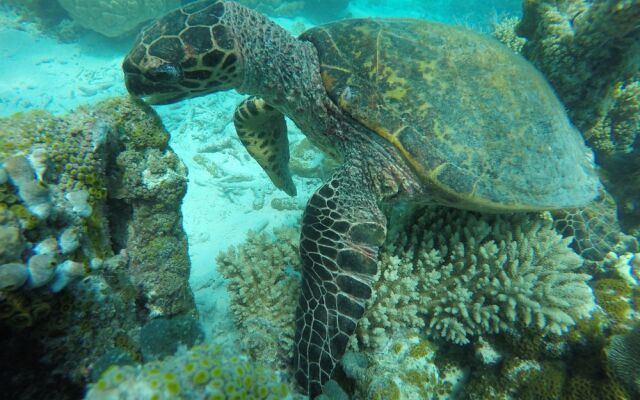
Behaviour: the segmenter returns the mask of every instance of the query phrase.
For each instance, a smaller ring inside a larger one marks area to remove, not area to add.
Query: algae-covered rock
[[[15,9],[21,20],[33,21],[43,29],[53,29],[61,33],[61,29],[67,20],[68,16],[65,10],[59,5],[57,1],[45,0],[3,0],[1,3],[5,4]]]
[[[168,145],[169,135],[151,108],[131,98],[123,97],[102,102],[92,107],[83,107],[58,118],[43,111],[20,113],[0,120],[0,286],[0,350],[0,370],[19,377],[2,380],[14,383],[5,389],[10,398],[30,397],[24,392],[36,378],[43,383],[34,391],[43,390],[48,398],[77,398],[73,391],[83,387],[95,361],[109,351],[124,351],[137,361],[141,358],[140,328],[156,316],[170,322],[174,318],[193,318],[197,316],[188,280],[190,266],[180,207],[186,188],[187,169]],[[8,350],[13,346],[28,349],[36,360],[23,372],[14,353]],[[200,336],[195,328],[181,336],[180,341],[190,344]],[[65,376],[65,384],[54,384],[56,376]],[[184,339],[191,332],[193,340]]]
[[[143,23],[181,5],[181,0],[57,0],[60,4],[79,25],[97,32],[109,37],[118,37],[131,33]]]

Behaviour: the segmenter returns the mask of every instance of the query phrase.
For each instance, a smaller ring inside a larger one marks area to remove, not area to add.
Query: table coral
[[[109,37],[118,37],[131,33],[143,23],[180,6],[181,0],[65,0],[57,0],[60,4],[79,25],[97,32]]]
[[[591,276],[579,271],[583,260],[568,247],[569,239],[564,239],[554,231],[549,220],[526,215],[502,216],[491,216],[444,208],[427,209],[412,225],[409,231],[399,233],[398,237],[391,239],[381,254],[380,268],[381,274],[369,308],[358,328],[359,334],[366,345],[385,340],[387,333],[403,327],[410,327],[417,331],[424,330],[433,338],[441,338],[459,344],[469,343],[474,336],[490,333],[508,332],[520,326],[531,326],[556,334],[563,334],[580,319],[588,317],[595,306],[593,294],[587,283]]]

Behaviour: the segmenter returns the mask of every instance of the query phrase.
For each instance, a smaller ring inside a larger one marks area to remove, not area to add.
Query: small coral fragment
[[[13,185],[17,188],[19,196],[28,208],[30,212],[42,219],[47,218],[51,212],[52,205],[51,204],[48,191],[37,179],[35,172],[32,168],[27,158],[20,156],[15,156],[4,161],[4,168],[8,173]]]
[[[25,265],[18,263],[10,263],[8,264],[0,265],[0,290],[14,290],[22,286],[26,282],[29,277],[29,274]]]
[[[29,274],[28,285],[31,288],[37,288],[45,285],[53,279],[55,272],[56,263],[54,257],[48,254],[38,254],[29,258],[28,265]]]
[[[60,291],[70,283],[75,280],[78,279],[86,274],[84,264],[68,260],[57,266],[55,272],[54,277],[52,281],[49,286],[50,290],[55,293]]]

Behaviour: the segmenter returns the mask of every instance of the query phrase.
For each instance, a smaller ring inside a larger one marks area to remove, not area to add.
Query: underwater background
[[[290,169],[299,193],[293,198],[278,190],[236,137],[232,113],[244,97],[231,90],[164,106],[150,106],[127,96],[121,64],[137,34],[150,21],[190,1],[170,0],[0,0],[0,380],[4,399],[303,399],[290,373],[301,271],[298,249],[301,215],[311,194],[329,178],[338,163],[319,151],[289,120]],[[240,2],[263,13],[296,36],[316,25],[339,19],[370,16],[419,18],[465,27],[494,37],[533,63],[545,75],[594,154],[604,190],[586,207],[565,212],[492,215],[439,207],[426,207],[393,226],[380,252],[374,293],[339,368],[322,397],[330,399],[640,399],[640,0],[605,0],[433,0],[245,0]]]

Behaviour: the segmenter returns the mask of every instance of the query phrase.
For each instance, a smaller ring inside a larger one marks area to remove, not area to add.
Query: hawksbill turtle
[[[584,205],[597,195],[599,186],[591,154],[547,81],[531,64],[491,38],[460,28],[421,20],[381,18],[344,20],[313,28],[296,38],[261,14],[232,2],[205,0],[189,4],[163,16],[142,31],[123,63],[127,91],[153,104],[166,104],[230,89],[249,95],[235,110],[234,121],[239,138],[278,188],[293,196],[296,190],[288,169],[289,154],[285,116],[289,117],[316,146],[342,163],[333,176],[312,195],[303,213],[300,252],[303,263],[302,288],[296,318],[296,333],[293,365],[297,381],[312,398],[318,395],[344,353],[372,291],[379,247],[384,243],[387,229],[386,205],[431,203],[483,212],[508,212],[562,209]]]

